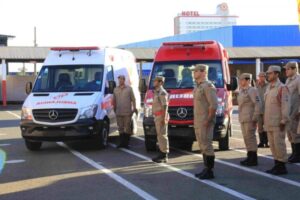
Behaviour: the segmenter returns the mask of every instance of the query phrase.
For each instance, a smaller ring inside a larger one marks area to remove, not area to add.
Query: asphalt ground
[[[118,140],[117,133],[113,133],[109,139],[109,146],[103,150],[98,150],[91,141],[81,141],[64,143],[60,142],[44,143],[40,151],[34,152],[27,150],[21,135],[19,125],[20,119],[20,106],[0,107],[0,148],[7,157],[0,175],[0,200],[13,199],[126,199],[273,199],[300,199],[300,164],[287,164],[288,174],[281,176],[266,175],[265,171],[273,166],[272,156],[269,148],[259,149],[259,165],[255,167],[243,167],[238,163],[247,156],[235,111],[233,122],[233,135],[230,139],[230,151],[219,151],[217,143],[215,143],[216,158],[215,169],[215,179],[202,181],[194,177],[194,174],[202,170],[203,162],[197,143],[193,145],[192,151],[188,151],[172,148],[169,157],[169,162],[165,164],[158,164],[151,162],[151,158],[155,156],[158,152],[147,152],[144,147],[142,123],[140,119],[138,134],[131,139],[130,149],[117,149]],[[287,141],[288,152],[290,153],[290,145]]]

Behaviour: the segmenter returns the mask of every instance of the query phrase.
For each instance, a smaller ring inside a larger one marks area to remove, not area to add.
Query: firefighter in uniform
[[[264,72],[260,72],[258,76],[258,78],[256,86],[261,102],[262,106],[262,111],[258,118],[258,123],[257,123],[259,138],[260,143],[259,141],[258,147],[264,147],[268,148],[269,147],[268,142],[267,134],[264,130],[263,126],[264,122],[263,118],[264,110],[264,95],[266,91],[267,85],[268,85],[266,81],[266,73]]]
[[[136,104],[136,100],[133,91],[131,87],[126,85],[125,82],[125,77],[124,75],[120,75],[119,77],[118,75],[119,86],[114,89],[113,96],[113,100],[114,110],[116,114],[120,141],[118,148],[128,148],[130,137],[132,133],[131,126],[131,120],[133,112],[137,113]]]
[[[299,97],[300,91],[300,76],[298,73],[298,63],[296,62],[290,62],[285,65],[287,79],[286,81],[286,85],[289,91],[290,95],[290,100],[291,106],[289,116],[290,121],[287,128],[287,132],[288,138],[291,143],[292,151],[292,153],[288,160],[291,163],[299,163],[300,161],[300,132],[297,132],[297,128],[299,123],[299,115],[300,95]]]
[[[193,100],[194,104],[194,125],[195,135],[202,153],[205,167],[201,172],[194,175],[200,179],[211,179],[215,177],[213,172],[215,156],[214,151],[212,144],[213,136],[213,131],[215,124],[215,115],[217,107],[217,98],[216,89],[212,82],[208,81],[208,73],[209,65],[199,64],[194,66],[193,70],[194,72],[194,77],[196,84],[193,95],[195,96]]]
[[[157,135],[157,140],[159,145],[159,149],[160,151],[157,157],[153,158],[152,160],[153,162],[162,163],[166,163],[168,160],[169,146],[168,135],[167,130],[168,132],[168,122],[169,118],[168,111],[168,94],[164,88],[163,87],[164,82],[165,78],[162,76],[156,76],[154,80],[154,94],[152,107],[152,111],[154,115],[155,126]]]
[[[239,163],[242,165],[247,166],[257,166],[257,146],[256,135],[255,135],[258,118],[262,111],[262,106],[260,98],[259,98],[257,89],[251,86],[252,74],[247,73],[243,73],[239,78],[240,89],[237,100],[238,100],[239,121],[241,125],[241,128],[245,144],[247,151],[247,158]]]
[[[271,151],[274,158],[274,167],[271,169],[265,172],[275,175],[287,174],[287,171],[285,165],[287,161],[287,155],[285,139],[286,132],[286,126],[288,122],[289,104],[289,93],[287,87],[282,84],[279,79],[279,75],[281,70],[280,66],[272,65],[268,67],[267,75],[267,79],[269,82],[265,95],[265,104],[264,123],[264,127],[267,132]]]

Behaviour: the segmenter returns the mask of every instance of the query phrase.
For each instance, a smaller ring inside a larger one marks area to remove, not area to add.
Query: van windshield
[[[164,89],[179,89],[194,88],[195,82],[194,84],[193,72],[191,71],[191,67],[196,64],[205,64],[209,65],[208,79],[214,83],[215,87],[219,88],[223,87],[223,75],[222,66],[220,61],[186,61],[182,62],[177,61],[175,62],[162,62],[154,63],[150,83],[150,89],[153,89],[153,84],[155,76],[164,76],[165,78]]]
[[[66,92],[97,91],[101,91],[103,79],[103,72],[104,68],[103,65],[62,65],[58,66],[43,66],[37,78],[34,86],[32,92]]]

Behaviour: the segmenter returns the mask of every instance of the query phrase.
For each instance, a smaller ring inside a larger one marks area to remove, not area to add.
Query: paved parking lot
[[[20,106],[8,106],[6,109],[0,107],[0,148],[6,155],[6,161],[0,175],[0,200],[13,199],[125,199],[296,199],[300,197],[300,164],[286,164],[289,174],[282,176],[273,176],[263,172],[273,166],[270,149],[259,149],[259,165],[255,167],[243,167],[238,164],[246,155],[239,124],[237,120],[237,114],[234,114],[233,125],[233,135],[230,139],[230,151],[218,151],[216,144],[215,148],[216,152],[215,179],[202,181],[193,177],[195,172],[200,171],[203,165],[196,142],[193,146],[193,150],[189,152],[174,148],[171,149],[169,164],[155,164],[149,160],[157,154],[153,152],[146,152],[144,147],[143,134],[140,120],[138,133],[131,141],[131,146],[129,150],[116,148],[117,140],[116,134],[112,134],[109,139],[110,145],[106,150],[99,150],[92,145],[90,141],[63,143],[43,143],[42,149],[37,152],[31,152],[26,149],[19,128]],[[288,151],[290,154],[290,147],[288,143]]]

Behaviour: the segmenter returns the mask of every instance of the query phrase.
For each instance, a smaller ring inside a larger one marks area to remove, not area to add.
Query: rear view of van
[[[138,107],[140,104],[140,94],[138,88],[139,82],[137,68],[133,54],[127,51],[112,48],[84,47],[60,47],[51,49],[32,87],[32,83],[26,83],[26,91],[29,95],[23,104],[20,127],[26,146],[30,150],[40,150],[43,141],[54,141],[77,140],[88,138],[92,138],[100,148],[106,148],[108,136],[110,131],[116,130],[116,119],[112,104],[113,90],[116,86],[116,82],[118,75],[125,75],[126,79],[126,83],[132,87]],[[133,116],[132,120],[136,120]]]
[[[164,87],[169,94],[169,112],[170,118],[168,126],[168,134],[171,142],[176,142],[181,148],[190,149],[195,139],[193,124],[193,89],[195,85],[193,75],[191,68],[196,64],[205,64],[209,65],[208,79],[213,82],[217,89],[218,103],[218,107],[216,113],[216,124],[214,130],[214,140],[219,141],[219,150],[227,150],[229,147],[229,137],[231,133],[232,100],[231,91],[237,89],[237,80],[230,77],[228,62],[228,54],[221,44],[215,41],[200,41],[196,42],[175,42],[165,43],[159,48],[155,57],[148,87],[144,103],[144,112],[143,125],[145,137],[145,145],[147,150],[156,150],[156,134],[152,110],[153,94],[153,86],[154,78],[159,75],[165,77]]]

